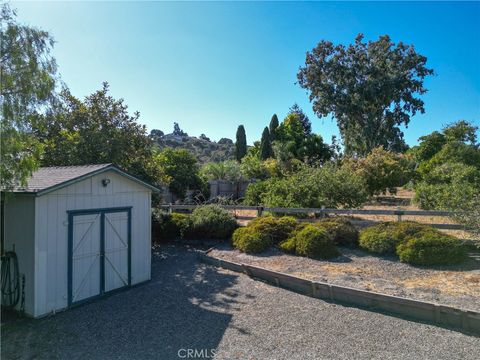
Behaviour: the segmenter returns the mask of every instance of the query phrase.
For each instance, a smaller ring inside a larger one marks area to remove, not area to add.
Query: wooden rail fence
[[[233,212],[240,210],[244,210],[255,211],[255,216],[235,216],[240,220],[250,220],[262,215],[265,212],[285,214],[314,214],[319,217],[329,214],[344,215],[350,216],[355,215],[372,215],[395,216],[397,221],[402,221],[402,216],[409,216],[430,217],[434,216],[443,217],[449,217],[454,213],[446,211],[412,210],[404,210],[398,209],[394,210],[374,209],[342,209],[320,208],[290,208],[268,207],[257,206],[235,205],[219,205],[223,208]],[[167,204],[160,207],[169,212],[181,211],[186,212],[190,212],[200,205],[179,205]],[[456,224],[434,223],[429,225],[439,229],[464,230],[468,229],[464,225]],[[380,220],[370,220],[354,219],[353,222],[359,226],[365,226],[372,223],[378,222]],[[302,221],[314,221],[314,219],[299,219]]]

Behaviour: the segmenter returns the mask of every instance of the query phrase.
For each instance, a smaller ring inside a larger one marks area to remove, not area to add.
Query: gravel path
[[[375,256],[359,249],[340,248],[343,256],[329,261],[323,261],[285,254],[277,249],[272,249],[267,252],[257,255],[248,255],[233,249],[227,245],[223,245],[211,251],[210,255],[239,263],[244,263],[294,275],[311,280],[324,282],[393,295],[449,305],[470,310],[480,311],[480,259],[472,259],[461,265],[438,268],[415,267],[398,261],[394,256]]]
[[[243,275],[200,264],[193,249],[185,247],[164,246],[155,252],[152,263],[152,281],[146,284],[62,313],[39,320],[24,319],[2,325],[2,359],[167,359],[188,358],[188,349],[197,349],[196,358],[209,358],[215,351],[217,359],[455,359],[480,359],[480,338],[445,329],[366,311],[332,304],[267,285]]]

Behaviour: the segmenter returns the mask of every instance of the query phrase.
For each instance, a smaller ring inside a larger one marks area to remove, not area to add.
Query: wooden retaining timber
[[[433,216],[446,217],[454,215],[454,213],[446,211],[410,210],[359,209],[342,209],[320,208],[289,208],[267,207],[256,206],[234,205],[220,205],[221,207],[231,211],[242,210],[250,210],[256,212],[256,216],[236,216],[241,220],[249,220],[262,215],[263,212],[268,212],[286,214],[315,214],[319,216],[323,214],[350,215],[379,215],[396,216],[396,221],[401,221],[403,216]],[[170,212],[177,211],[192,211],[199,205],[161,205],[162,208]],[[462,230],[468,229],[466,226],[458,224],[434,224],[427,224],[439,229]],[[360,226],[365,226],[377,222],[376,220],[369,220],[353,219],[353,223]],[[311,219],[301,219],[304,221],[316,221]]]
[[[200,259],[205,263],[237,272],[244,273],[251,277],[262,280],[270,284],[316,298],[372,310],[384,312],[394,315],[457,329],[480,337],[480,312],[455,308],[448,306],[378,293],[299,278],[294,276],[250,265],[237,263],[210,256],[208,252],[199,254]]]

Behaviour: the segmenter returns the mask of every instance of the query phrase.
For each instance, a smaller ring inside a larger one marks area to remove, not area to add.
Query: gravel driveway
[[[186,247],[165,246],[154,253],[152,264],[152,280],[148,283],[74,309],[39,320],[24,319],[2,325],[1,354],[3,359],[147,359],[209,358],[216,352],[215,359],[464,359],[480,359],[480,338],[445,329],[362,310],[335,305],[270,286],[242,275],[200,264],[194,250]]]

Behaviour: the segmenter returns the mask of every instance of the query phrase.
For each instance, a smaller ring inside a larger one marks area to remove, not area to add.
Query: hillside
[[[197,160],[201,163],[225,161],[223,160],[233,159],[234,153],[234,144],[231,139],[223,138],[217,142],[211,141],[205,136],[199,138],[191,136],[181,135],[174,135],[173,133],[155,137],[154,140],[160,149],[163,149],[167,147],[178,148],[183,148],[188,150],[196,156]]]

